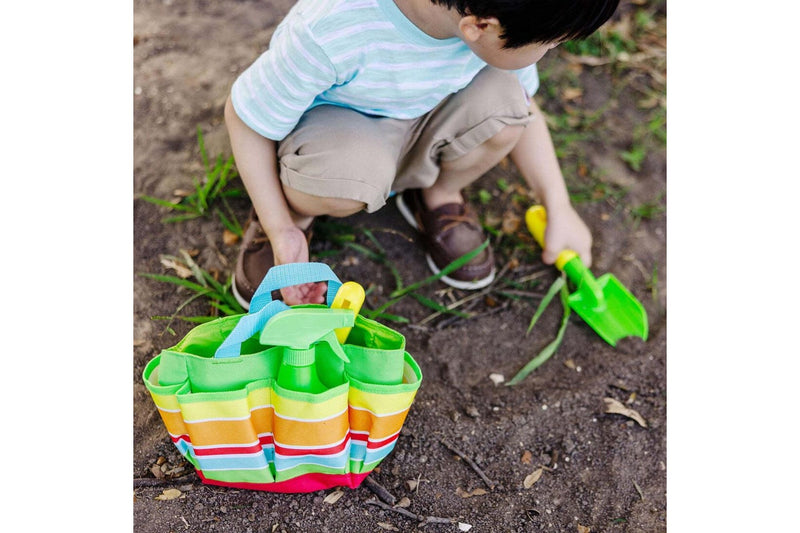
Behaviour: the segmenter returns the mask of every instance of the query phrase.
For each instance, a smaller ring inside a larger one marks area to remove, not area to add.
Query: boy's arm
[[[512,160],[536,196],[544,205],[547,211],[548,222],[545,234],[545,247],[542,257],[546,264],[554,263],[560,251],[567,249],[573,249],[587,265],[591,267],[591,233],[571,204],[569,197],[544,116],[535,101],[531,99],[530,110],[534,116],[510,154]]]
[[[278,175],[278,164],[276,143],[255,132],[242,121],[236,113],[229,96],[225,108],[225,119],[237,168],[262,226],[271,244],[276,265],[297,262],[309,262],[309,251],[305,235],[294,223],[290,209],[285,199]],[[324,303],[325,284],[313,283],[282,289],[282,294],[286,305],[295,305],[303,303]]]

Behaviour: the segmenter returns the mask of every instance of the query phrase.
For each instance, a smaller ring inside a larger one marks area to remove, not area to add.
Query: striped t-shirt
[[[403,119],[416,118],[428,112],[447,96],[465,87],[485,65],[459,38],[437,39],[429,36],[408,20],[392,0],[299,0],[275,30],[267,51],[236,79],[232,88],[232,102],[238,116],[252,129],[265,137],[278,141],[291,132],[305,111],[318,105],[329,104],[343,106],[368,114]],[[516,71],[524,88],[532,95],[538,87],[537,67],[533,65]]]

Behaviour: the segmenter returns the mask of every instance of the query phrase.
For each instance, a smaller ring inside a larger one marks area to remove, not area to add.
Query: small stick
[[[365,503],[369,505],[373,505],[388,511],[392,511],[419,522],[428,523],[454,523],[455,519],[439,517],[418,515],[403,508],[393,507],[385,503],[375,499],[368,499]]]
[[[374,505],[379,507],[385,510],[392,511],[396,512],[414,520],[421,521],[425,519],[414,513],[403,508],[398,507],[394,507],[383,502],[379,500],[373,498],[366,501],[365,503],[369,505]]]
[[[364,479],[364,484],[377,496],[384,502],[390,505],[395,505],[396,501],[396,497],[376,481],[369,476]]]
[[[486,475],[482,470],[472,459],[456,448],[443,439],[439,439],[442,444],[446,447],[452,452],[456,454],[469,464],[469,465],[481,478],[492,491],[495,485]]]

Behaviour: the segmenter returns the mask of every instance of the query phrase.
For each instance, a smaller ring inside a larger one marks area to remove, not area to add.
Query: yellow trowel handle
[[[365,291],[361,285],[352,281],[348,281],[341,285],[335,296],[331,306],[332,309],[347,309],[352,310],[357,316],[365,300]],[[341,344],[345,344],[351,328],[347,327],[345,328],[337,328],[335,331],[337,338]]]
[[[545,246],[544,236],[547,223],[547,217],[545,208],[540,205],[534,205],[527,210],[525,218],[528,229],[543,250]],[[566,249],[560,252],[555,263],[556,268],[562,271],[567,263],[578,255],[575,251]]]

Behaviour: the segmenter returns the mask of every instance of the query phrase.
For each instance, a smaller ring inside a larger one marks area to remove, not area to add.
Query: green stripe
[[[275,479],[277,482],[289,480],[309,473],[324,474],[344,474],[349,473],[343,468],[334,468],[317,465],[300,465],[287,470],[276,472]]]
[[[243,470],[201,471],[206,478],[213,480],[230,483],[273,483],[275,480],[269,468],[265,468],[257,470]]]

